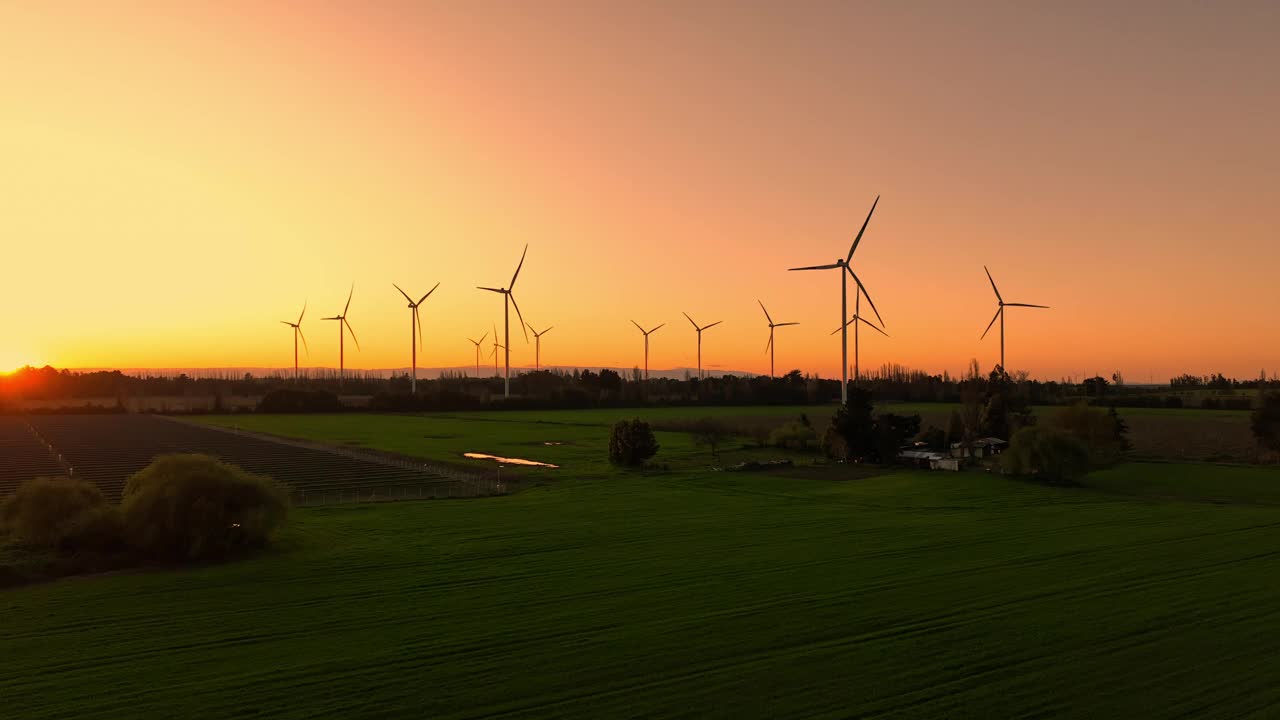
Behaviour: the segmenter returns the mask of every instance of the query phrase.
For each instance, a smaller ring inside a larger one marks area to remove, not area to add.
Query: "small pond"
[[[464,457],[474,459],[484,459],[493,460],[501,464],[525,466],[532,466],[552,468],[558,468],[559,466],[553,464],[525,459],[517,458],[502,457],[488,454],[468,452],[463,454]]]

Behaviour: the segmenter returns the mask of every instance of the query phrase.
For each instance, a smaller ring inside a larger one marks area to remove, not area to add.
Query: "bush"
[[[1067,483],[1086,473],[1089,467],[1089,453],[1087,447],[1071,433],[1053,428],[1030,426],[1017,431],[1001,459],[1004,470],[1012,474],[1032,476],[1051,483]]]
[[[805,451],[815,448],[818,444],[818,436],[812,426],[801,422],[792,422],[774,429],[770,435],[769,444],[782,449]]]
[[[718,458],[718,449],[733,436],[733,431],[727,424],[714,418],[702,418],[694,422],[690,432],[694,445],[700,448],[709,448],[714,458]]]
[[[125,487],[122,509],[125,534],[131,545],[149,556],[167,559],[212,559],[238,550],[265,545],[274,531],[285,524],[289,502],[287,492],[270,478],[251,474],[207,455],[185,454],[159,456],[146,468],[131,477]]]
[[[935,426],[930,425],[916,437],[918,442],[923,442],[928,449],[935,451],[944,451],[949,449],[948,436],[947,432]]]
[[[659,446],[649,424],[637,418],[630,421],[623,420],[615,423],[610,432],[609,449],[610,463],[628,466],[639,466],[658,452]]]
[[[45,548],[68,550],[95,549],[114,549],[120,545],[121,527],[117,510],[108,504],[99,489],[90,483],[66,478],[37,478],[23,484],[14,495],[0,507],[0,527],[22,543]]]
[[[1096,465],[1104,465],[1118,461],[1127,449],[1128,442],[1125,436],[1127,428],[1113,408],[1109,413],[1082,403],[1059,409],[1051,418],[1050,424],[1057,429],[1070,433],[1084,444],[1089,453],[1091,462]]]
[[[1262,398],[1261,404],[1251,415],[1251,429],[1257,441],[1264,447],[1274,451],[1280,452],[1280,393],[1271,393]]]

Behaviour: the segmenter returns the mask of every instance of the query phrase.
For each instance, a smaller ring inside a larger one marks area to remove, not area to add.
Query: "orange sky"
[[[838,275],[784,271],[841,257],[876,194],[884,195],[855,261],[894,337],[863,337],[863,366],[889,362],[955,373],[973,356],[987,368],[998,359],[998,336],[977,340],[995,308],[981,265],[989,264],[1007,299],[1054,306],[1009,314],[1009,365],[1043,377],[1122,370],[1132,383],[1184,371],[1251,375],[1280,369],[1280,92],[1279,6],[1271,4],[995,5],[984,11],[950,4],[775,3],[111,2],[0,4],[0,236],[4,240],[2,371],[27,362],[72,367],[282,366],[292,363],[288,319],[308,300],[309,366],[337,365],[336,327],[316,319],[339,310],[351,281],[357,285],[350,315],[364,350],[347,352],[349,366],[377,368],[408,365],[408,312],[391,281],[416,294],[443,282],[424,308],[424,366],[467,365],[473,337],[501,320],[501,298],[472,288],[506,283],[526,241],[531,250],[516,293],[529,322],[556,325],[542,346],[547,364],[633,366],[641,361],[641,336],[627,320],[669,324],[652,338],[652,367],[693,365],[695,335],[679,312],[725,322],[703,337],[706,366],[768,372],[761,298],[777,320],[804,323],[778,331],[778,366],[838,375]],[[517,342],[512,364],[532,364],[532,346]]]

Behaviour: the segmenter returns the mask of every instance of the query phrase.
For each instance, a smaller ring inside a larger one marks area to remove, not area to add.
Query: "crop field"
[[[267,474],[288,485],[298,503],[350,500],[355,497],[446,497],[497,493],[495,481],[488,473],[465,477],[444,467],[432,471],[415,465],[333,452],[325,448],[278,442],[148,415],[41,415],[28,418],[0,416],[0,499],[14,491],[21,482],[38,476],[69,474],[96,484],[110,500],[118,500],[129,476],[147,466],[159,453],[194,452],[214,455],[256,473]],[[65,466],[53,458],[60,457]]]
[[[1280,507],[1248,502],[1258,488],[1280,483],[1276,470],[1156,465],[1129,465],[1090,480],[1095,488],[1048,488],[979,473],[900,472],[836,481],[768,474],[681,472],[570,479],[499,498],[302,508],[270,554],[228,565],[78,579],[0,592],[0,695],[9,717],[433,717],[766,717],[882,715],[909,716],[1237,717],[1280,713],[1280,583]],[[541,425],[504,430],[514,443],[541,438]],[[1208,486],[1239,503],[1192,502]],[[568,439],[604,450],[584,433]]]

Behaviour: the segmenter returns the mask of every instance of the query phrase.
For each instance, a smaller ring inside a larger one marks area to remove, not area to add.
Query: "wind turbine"
[[[697,332],[697,342],[698,348],[697,352],[698,364],[698,374],[699,378],[703,377],[701,361],[701,332],[719,324],[724,321],[717,321],[708,325],[699,327],[695,321],[686,313],[683,313]]]
[[[339,322],[340,349],[340,365],[339,386],[342,387],[344,376],[344,329],[350,332],[359,351],[360,348],[358,340],[346,317],[354,291],[354,283],[351,288],[347,302],[342,313],[333,317],[321,318],[324,320],[333,320]]]
[[[1005,307],[1023,307],[1047,309],[1049,306],[1021,303],[1008,303],[1004,302],[988,269],[983,265],[998,301],[998,310],[980,339],[984,338],[994,324],[996,319],[1000,319],[1001,357],[1000,366],[1002,370],[1007,370],[1005,363],[1005,332],[1004,311]]]
[[[480,348],[483,341],[488,336],[488,332],[486,331],[479,340],[469,339],[467,340],[475,345],[476,359],[476,369],[477,377],[479,377],[480,369]]]
[[[553,327],[552,325],[540,332],[536,331],[532,325],[528,325],[529,330],[533,332],[535,339],[535,370],[540,369],[540,340],[541,336],[549,332]]]
[[[868,215],[844,259],[838,259],[832,264],[791,268],[790,271],[797,271],[839,269],[841,277],[841,322],[845,323],[847,314],[847,293],[846,272],[853,277],[857,286],[857,293],[866,296],[882,327],[884,324],[869,294],[849,264],[862,238],[871,217],[878,203],[878,195]],[[842,404],[847,404],[848,369],[847,326],[841,328],[842,372],[841,397]]]
[[[439,281],[429,292],[425,294],[416,302],[402,289],[393,282],[393,286],[408,300],[408,307],[411,311],[411,335],[412,357],[411,384],[411,392],[416,394],[416,351],[422,340],[421,325],[418,307],[440,285]]]
[[[300,327],[301,322],[305,314],[307,305],[304,301],[304,307],[301,312],[297,322],[281,321],[280,322],[289,326],[293,329],[294,341],[295,382],[299,379],[298,356],[298,338],[302,338],[304,348],[309,356],[309,349],[306,343],[305,337],[302,333]]]
[[[497,343],[496,324],[493,331],[493,349],[491,352],[491,357],[493,358],[495,365],[495,377],[499,376],[497,353],[498,349],[505,349],[504,345]]]
[[[885,331],[871,322],[860,316],[859,312],[861,303],[856,300],[855,305],[855,313],[842,327],[832,331],[831,336],[852,324],[855,328],[854,374],[856,384],[860,378],[858,328],[858,322],[865,324],[885,336],[889,337]]]
[[[645,374],[645,380],[649,379],[649,369],[648,365],[649,355],[649,335],[661,328],[665,323],[660,324],[647,331],[633,320],[631,321],[640,331],[644,335],[645,355],[645,360],[644,364]]]
[[[771,317],[763,305],[762,301],[758,301],[767,319],[770,331],[769,338],[766,349],[770,354],[770,377],[773,378],[775,374],[774,367],[774,352],[775,348],[774,341],[774,328],[783,326],[798,325],[798,322],[776,323],[772,321]]]
[[[504,397],[510,397],[510,367],[509,336],[509,311],[511,306],[515,306],[520,322],[520,326],[527,342],[528,335],[525,329],[525,323],[513,295],[513,288],[524,261],[528,245],[526,244],[517,268],[508,287],[500,288],[478,286],[476,288],[502,294],[504,298],[504,341],[503,348],[505,352],[506,363],[504,389]]]

